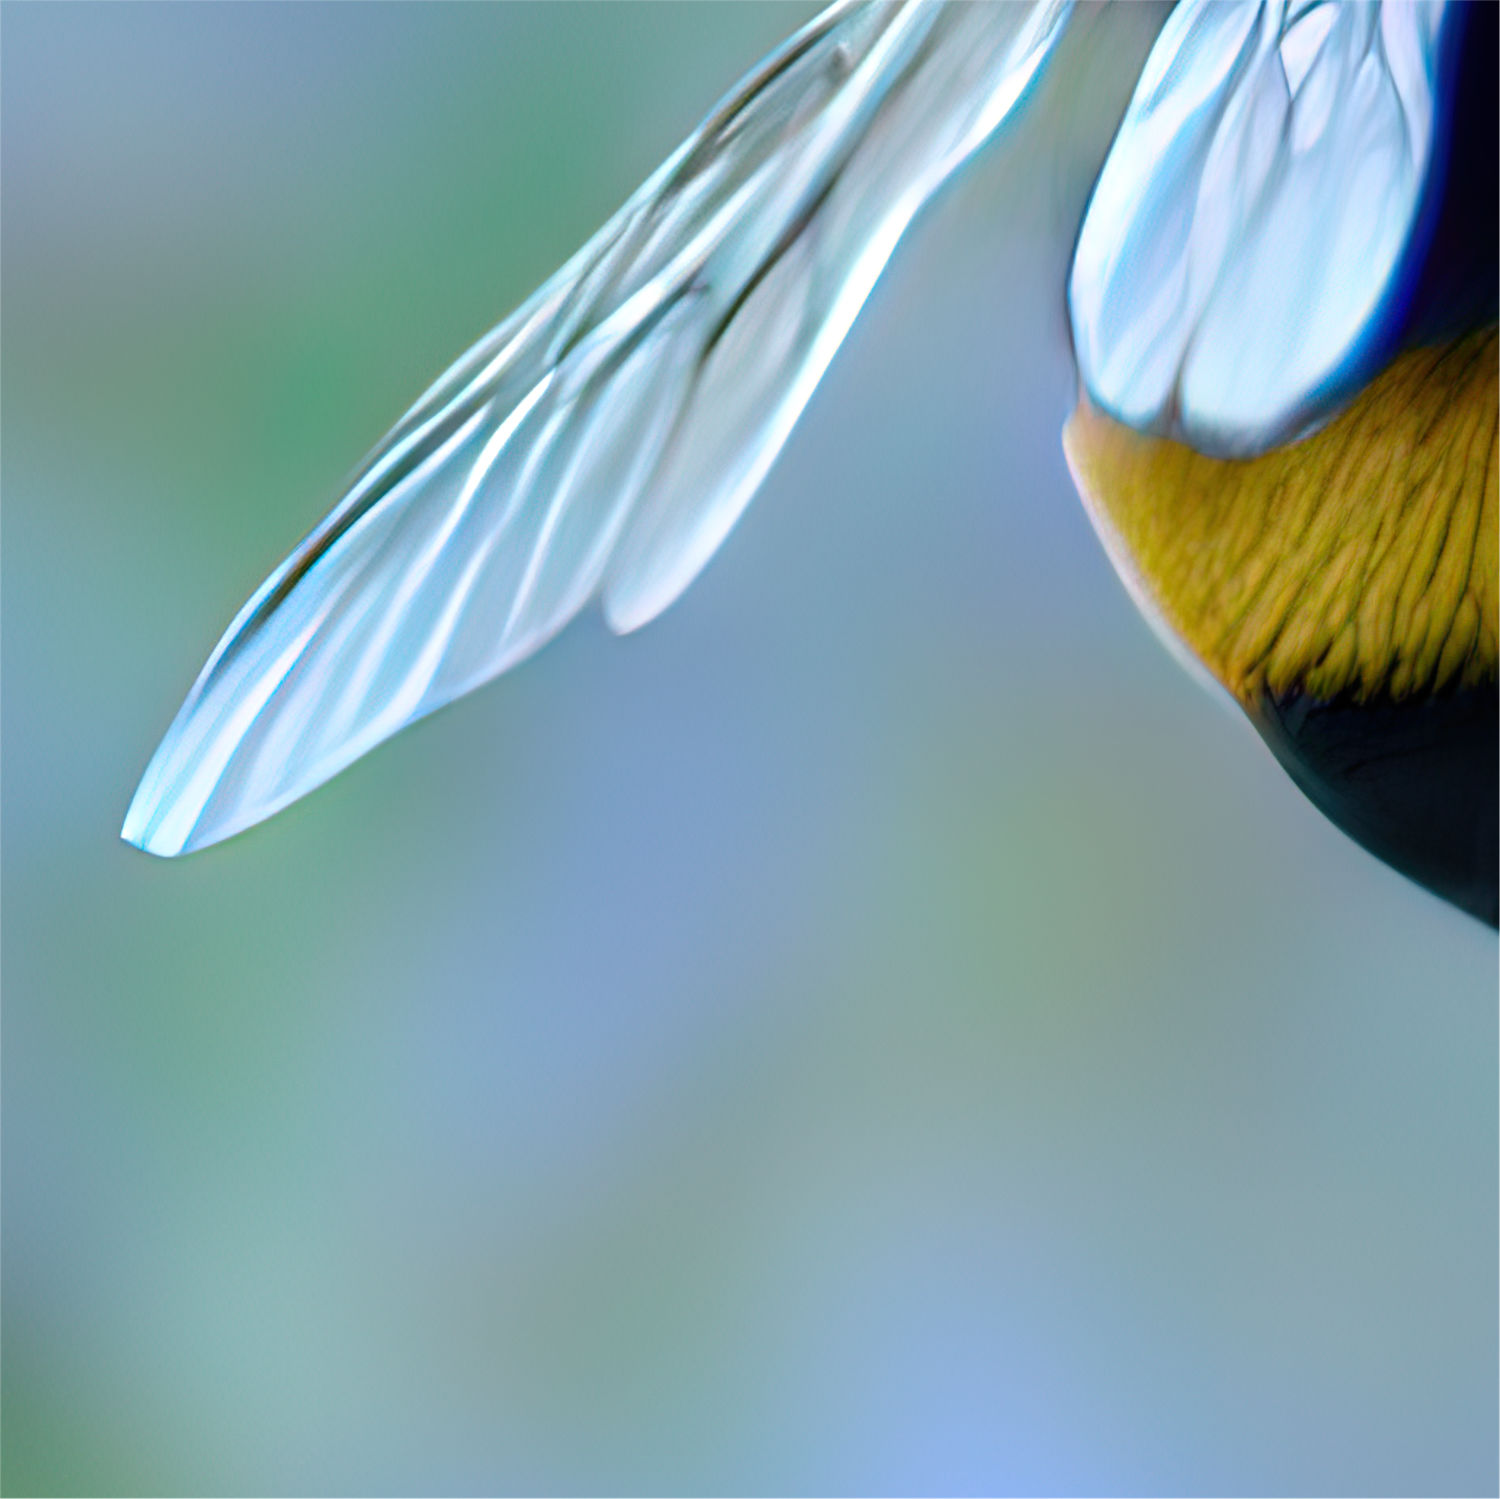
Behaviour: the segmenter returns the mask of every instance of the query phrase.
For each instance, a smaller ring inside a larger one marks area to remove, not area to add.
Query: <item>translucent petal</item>
[[[602,590],[607,619],[619,631],[643,624],[675,599],[726,536],[771,464],[908,223],[929,196],[1008,117],[1062,32],[1068,0],[998,5],[833,5],[750,75],[565,268],[439,379],[371,455],[346,497],[261,588],[231,624],[150,763],[127,815],[122,836],[155,854],[174,855],[227,837],[306,793],[387,736],[529,655]]]
[[[1178,437],[1206,452],[1245,456],[1301,435],[1357,388],[1390,346],[1391,310],[1400,304],[1404,269],[1420,220],[1432,157],[1444,0],[1386,0],[1380,4],[1224,4],[1217,0],[1182,0],[1163,28],[1098,182],[1079,239],[1069,287],[1079,371],[1094,402],[1132,427]]]

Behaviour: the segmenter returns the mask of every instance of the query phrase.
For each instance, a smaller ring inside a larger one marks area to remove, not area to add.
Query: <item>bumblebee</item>
[[[1123,583],[1179,656],[1243,709],[1304,792],[1368,849],[1481,919],[1496,922],[1496,132],[1494,7],[1432,0],[1361,5],[1180,0],[1149,56],[1084,215],[1066,288],[1081,395],[1062,439],[1081,496]],[[374,449],[339,503],[248,601],[217,646],[148,767],[122,834],[151,853],[173,856],[226,838],[300,797],[400,728],[517,664],[595,599],[617,632],[642,626],[675,601],[726,538],[768,470],[908,225],[937,190],[1022,113],[1070,21],[1067,0],[985,4],[835,3],[753,71],[571,261],[439,379]]]

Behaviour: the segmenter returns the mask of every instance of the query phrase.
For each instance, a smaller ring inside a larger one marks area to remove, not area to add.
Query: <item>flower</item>
[[[529,656],[595,597],[616,631],[637,629],[676,599],[727,536],[772,463],[905,229],[934,192],[1022,109],[1068,23],[1068,0],[996,5],[835,3],[750,74],[567,266],[443,375],[376,448],[339,504],[244,606],[215,650],[146,770],[122,834],[149,852],[172,856],[225,838],[303,795],[392,733]],[[1100,466],[1111,424],[1219,459],[1265,453],[1331,420],[1403,344],[1431,246],[1439,245],[1464,10],[1392,1],[1373,9],[1182,1],[1153,49],[1082,226],[1069,292],[1085,405],[1069,449],[1107,543],[1119,543],[1114,477],[1131,465]],[[1174,579],[1141,572],[1128,544],[1110,546],[1124,577],[1200,662],[1206,651],[1173,611]]]

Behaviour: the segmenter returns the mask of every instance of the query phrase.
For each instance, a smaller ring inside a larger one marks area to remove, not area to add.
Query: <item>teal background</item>
[[[679,606],[624,642],[589,617],[516,673],[405,734],[270,824],[185,862],[156,863],[115,837],[136,778],[229,615],[337,495],[341,478],[427,381],[570,254],[806,6],[6,6],[3,15],[3,1470],[5,1492],[1495,1492],[1497,1480],[1497,1026],[1495,937],[1360,853],[1302,800],[1246,727],[1177,669],[1124,597],[1069,487],[1058,438],[1072,395],[1061,289],[1081,205],[1160,12],[1085,15],[1031,113],[914,230],[742,526]]]

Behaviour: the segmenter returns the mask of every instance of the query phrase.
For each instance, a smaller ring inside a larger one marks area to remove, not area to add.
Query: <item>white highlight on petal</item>
[[[1079,239],[1069,284],[1079,373],[1095,403],[1129,426],[1177,437],[1209,453],[1247,455],[1300,436],[1349,394],[1384,348],[1386,311],[1397,289],[1429,176],[1443,0],[1385,0],[1381,3],[1228,4],[1221,0],[1181,0],[1160,35],[1096,187]]]

